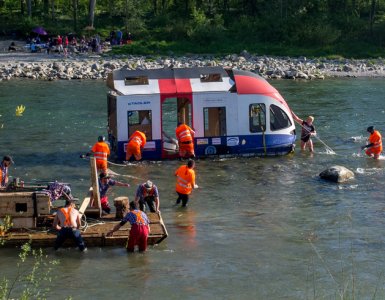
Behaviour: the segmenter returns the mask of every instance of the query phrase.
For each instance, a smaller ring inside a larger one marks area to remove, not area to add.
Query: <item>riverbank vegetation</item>
[[[111,31],[122,30],[124,39],[131,33],[133,43],[113,48],[113,53],[132,54],[222,54],[239,53],[244,50],[261,55],[296,56],[341,56],[351,58],[383,57],[385,49],[385,0],[203,0],[45,0],[0,0],[0,25],[3,35],[23,38],[31,34],[34,27],[43,26],[49,34],[71,34],[92,36],[98,34],[104,39],[108,38]]]

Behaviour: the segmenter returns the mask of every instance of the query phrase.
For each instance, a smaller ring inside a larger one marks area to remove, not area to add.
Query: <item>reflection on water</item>
[[[367,158],[357,151],[366,139],[366,126],[374,125],[385,134],[383,103],[385,85],[383,79],[339,79],[312,82],[280,81],[273,82],[299,117],[314,115],[318,137],[337,153],[330,154],[321,142],[314,140],[315,153],[300,152],[298,142],[295,153],[283,157],[255,158],[222,158],[198,160],[196,166],[198,190],[194,190],[187,209],[173,207],[176,199],[174,170],[182,163],[178,161],[149,162],[126,166],[110,165],[111,170],[121,175],[117,179],[131,183],[131,189],[115,187],[109,199],[125,195],[133,199],[137,184],[150,178],[159,188],[162,215],[170,236],[159,245],[150,248],[147,254],[127,254],[124,248],[90,248],[86,255],[71,249],[55,253],[47,248],[48,257],[60,260],[50,296],[61,299],[58,295],[72,295],[74,299],[120,299],[129,293],[140,299],[303,299],[340,298],[341,293],[359,299],[372,297],[385,298],[384,290],[375,288],[383,285],[385,281],[381,273],[385,266],[383,253],[385,232],[384,174],[385,162]],[[12,81],[0,83],[0,123],[4,125],[0,132],[2,139],[2,154],[12,154],[16,163],[11,169],[11,174],[27,181],[59,179],[71,183],[74,194],[81,198],[87,194],[89,182],[88,161],[79,159],[79,155],[88,151],[98,136],[106,132],[106,86],[101,82],[58,81],[54,82]],[[340,185],[320,180],[319,173],[332,165],[342,165],[355,172],[355,179],[348,183]],[[18,252],[13,249],[1,249],[0,261],[3,275],[13,275]],[[15,107],[22,104],[27,107],[22,117],[14,117]]]

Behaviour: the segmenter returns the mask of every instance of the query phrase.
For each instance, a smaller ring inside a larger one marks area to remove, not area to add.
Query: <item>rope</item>
[[[336,154],[336,152],[324,142],[319,138],[315,135],[312,136],[315,138],[325,146],[326,150],[330,152],[330,154]],[[304,127],[300,122],[296,121],[300,126],[310,134],[311,132]]]

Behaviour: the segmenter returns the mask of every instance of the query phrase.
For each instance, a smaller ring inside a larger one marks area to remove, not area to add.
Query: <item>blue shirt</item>
[[[100,178],[99,180],[99,190],[100,196],[101,198],[105,196],[106,196],[107,192],[110,187],[110,186],[114,186],[116,183],[116,181],[111,179],[108,179],[106,184],[104,185],[102,184]]]
[[[127,213],[120,223],[121,226],[128,222],[132,225],[135,224],[148,225],[150,223],[146,214],[142,211],[138,210],[134,210]],[[139,213],[143,221],[143,222],[141,222],[138,220],[137,213]],[[144,224],[142,223],[144,222]]]

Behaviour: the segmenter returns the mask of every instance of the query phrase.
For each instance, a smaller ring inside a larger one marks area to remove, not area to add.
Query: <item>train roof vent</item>
[[[125,77],[124,82],[125,86],[138,85],[148,85],[149,83],[148,76],[135,76],[131,77]]]
[[[208,74],[200,74],[200,81],[203,82],[223,82],[221,74],[217,73],[210,73]]]

